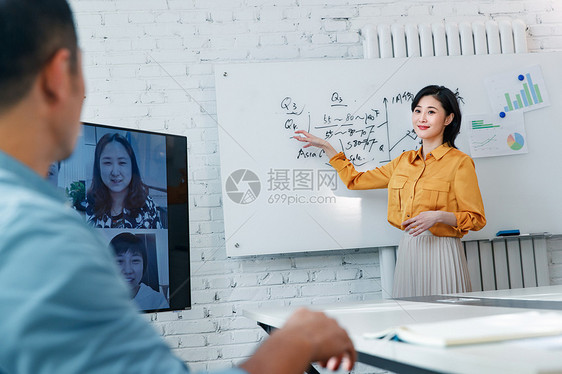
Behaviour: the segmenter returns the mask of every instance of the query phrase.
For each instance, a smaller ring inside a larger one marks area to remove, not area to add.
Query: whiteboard
[[[562,210],[562,167],[559,163],[562,138],[562,126],[558,106],[562,101],[562,53],[433,57],[420,57],[372,60],[305,61],[299,62],[228,64],[215,66],[217,105],[226,246],[228,256],[301,252],[397,245],[403,232],[387,223],[387,190],[350,191],[344,186],[328,163],[328,158],[315,148],[301,149],[302,143],[291,138],[296,129],[303,129],[321,137],[327,137],[336,150],[343,150],[361,172],[388,162],[405,150],[417,149],[420,143],[412,129],[410,106],[413,94],[428,84],[442,84],[460,93],[462,115],[492,113],[484,82],[489,76],[538,64],[542,70],[552,105],[524,113],[528,154],[474,159],[488,223],[481,231],[468,233],[464,240],[491,239],[499,229],[518,229],[523,233],[562,233],[562,225],[559,218]],[[456,144],[458,148],[469,155],[467,124],[464,120]]]

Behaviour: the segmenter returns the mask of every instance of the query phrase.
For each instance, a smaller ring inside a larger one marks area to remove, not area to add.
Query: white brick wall
[[[321,58],[362,58],[362,48],[358,31],[365,23],[421,22],[499,19],[503,17],[522,19],[528,26],[529,48],[534,52],[562,50],[562,2],[551,0],[433,0],[409,1],[369,0],[189,0],[70,0],[76,15],[83,50],[88,92],[82,120],[185,135],[189,139],[190,186],[190,213],[193,310],[146,316],[178,355],[195,370],[211,370],[232,366],[249,356],[264,335],[253,322],[239,315],[243,308],[264,305],[304,305],[376,299],[381,297],[377,249],[227,259],[225,252],[213,68],[214,62],[316,59]],[[562,238],[548,240],[552,282],[562,285]],[[360,365],[356,372],[372,373],[377,371]]]

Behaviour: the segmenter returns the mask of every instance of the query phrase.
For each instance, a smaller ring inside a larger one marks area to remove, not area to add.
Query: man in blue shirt
[[[110,251],[74,210],[64,204],[64,200],[45,179],[50,163],[67,157],[72,153],[80,128],[79,121],[85,90],[72,15],[66,0],[0,0],[0,338],[0,373],[42,374],[51,373],[187,373],[188,369],[170,350],[149,324],[140,316],[129,298],[129,291],[120,274]],[[253,356],[236,368],[222,373],[279,374],[302,373],[310,363],[316,361],[335,370],[344,361],[348,370],[353,366],[356,356],[352,343],[345,331],[323,314],[302,309],[296,312],[281,329],[271,335]]]

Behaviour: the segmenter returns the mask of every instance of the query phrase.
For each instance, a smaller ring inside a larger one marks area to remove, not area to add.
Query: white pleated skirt
[[[394,278],[393,297],[400,297],[423,296],[448,293],[471,292],[471,286],[466,259],[460,238],[450,237],[436,237],[429,231],[425,231],[416,238],[405,232],[399,244]]]

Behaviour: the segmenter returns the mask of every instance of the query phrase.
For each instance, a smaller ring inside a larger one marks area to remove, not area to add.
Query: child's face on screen
[[[115,192],[121,192],[129,186],[132,176],[132,165],[131,160],[124,146],[120,142],[115,142],[108,143],[100,155],[100,167],[101,179],[110,191]]]
[[[143,274],[143,260],[142,256],[138,253],[134,253],[128,249],[127,251],[122,253],[118,255],[116,259],[122,273],[134,292],[133,295],[134,296],[138,290]]]

